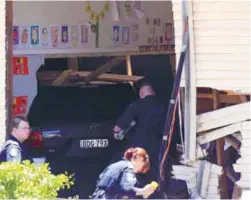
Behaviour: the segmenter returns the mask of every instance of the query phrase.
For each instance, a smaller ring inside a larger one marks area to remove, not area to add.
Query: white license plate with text
[[[104,148],[108,147],[108,139],[93,139],[89,140],[80,140],[80,148]]]

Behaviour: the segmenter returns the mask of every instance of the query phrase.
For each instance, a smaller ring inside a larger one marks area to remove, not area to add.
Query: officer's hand
[[[118,137],[118,131],[119,133],[122,129],[116,125],[113,129],[113,135],[114,139],[119,140],[121,139]]]
[[[153,193],[155,193],[153,192],[157,189],[155,188],[154,188],[149,184],[147,184],[143,189],[143,196],[142,194],[143,198],[147,198]]]

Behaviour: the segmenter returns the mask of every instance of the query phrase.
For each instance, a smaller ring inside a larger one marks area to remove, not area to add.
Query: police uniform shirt
[[[135,187],[137,183],[136,175],[133,169],[132,163],[130,161],[126,160],[122,160],[122,161],[117,162],[110,165],[103,171],[97,183],[96,190],[94,193],[94,195],[97,199],[101,198],[110,199],[119,198],[123,198],[127,197],[130,198],[134,198],[136,195],[136,189]],[[103,194],[99,197],[98,197],[97,193]],[[104,191],[103,193],[101,192],[101,193],[98,191]]]
[[[133,134],[132,138],[130,139],[129,146],[133,147],[141,147],[146,149],[149,154],[154,154],[159,151],[159,147],[161,143],[161,138],[163,131],[165,115],[164,108],[155,95],[149,95],[142,99],[138,99],[131,103],[127,110],[124,113],[118,120],[116,124],[122,129],[125,130],[134,119],[136,122],[135,131],[131,134]]]
[[[20,142],[13,136],[10,136],[8,140],[5,142],[1,151],[1,160],[2,162],[6,161],[9,162],[14,161],[21,162],[22,158],[22,146]]]

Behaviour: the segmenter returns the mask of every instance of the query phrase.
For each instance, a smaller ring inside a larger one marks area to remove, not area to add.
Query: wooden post
[[[12,37],[13,17],[13,1],[5,1],[6,3],[6,37],[7,57],[7,65],[1,67],[7,67],[6,78],[6,90],[7,106],[6,104],[7,112],[7,124],[6,137],[8,137],[12,129],[12,119],[13,99],[13,74],[12,59],[13,55],[12,44]]]
[[[217,164],[223,167],[224,166],[224,160],[223,156],[224,150],[224,142],[225,144],[224,138],[222,138],[217,140],[216,139],[216,144],[217,160]],[[228,192],[227,182],[226,175],[226,170],[223,168],[223,174],[220,176],[219,181],[221,197],[223,199],[229,199]],[[213,90],[212,92],[213,96],[213,109],[216,110],[219,108],[220,108],[220,95],[218,91],[217,90]]]
[[[126,58],[126,63],[127,71],[127,75],[132,76],[132,72],[131,59],[130,55],[127,55]],[[133,87],[133,82],[131,82],[130,83]]]

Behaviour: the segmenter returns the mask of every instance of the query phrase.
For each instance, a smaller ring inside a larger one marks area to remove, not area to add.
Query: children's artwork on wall
[[[13,26],[12,34],[13,40],[13,45],[18,45],[19,43],[19,27],[17,26]]]
[[[130,28],[128,27],[122,27],[122,44],[129,44],[130,42]]]
[[[27,75],[29,74],[28,63],[28,58],[26,57],[13,57],[12,60],[13,70],[13,74],[16,75]]]
[[[172,23],[165,23],[165,30],[164,28],[165,32],[165,41],[168,41],[166,42],[171,43],[173,40],[173,30]]]
[[[73,47],[76,47],[78,43],[78,26],[76,25],[72,25],[71,28],[70,32],[71,34],[71,43]]]
[[[38,45],[39,43],[39,26],[37,25],[32,25],[31,28],[31,45]]]
[[[28,102],[28,97],[26,96],[17,96],[13,98],[13,116],[20,115],[26,115]]]
[[[68,42],[68,26],[67,25],[63,25],[61,28],[61,41],[63,44],[67,44]]]
[[[51,36],[50,40],[52,48],[53,47],[57,47],[59,43],[60,39],[59,41],[59,26],[57,25],[52,25],[50,29],[50,34],[51,32],[50,36]]]
[[[40,42],[41,40],[41,45],[44,46],[48,46],[49,42],[49,34],[48,27],[43,27],[42,26],[41,31],[40,37],[41,36]]]
[[[133,24],[132,27],[132,42],[138,42],[139,38],[139,25],[137,24]]]
[[[118,25],[114,25],[113,28],[113,37],[112,35],[113,39],[113,43],[115,44],[119,44],[120,40],[120,36],[119,38],[120,34],[120,27]]]
[[[86,25],[80,25],[80,40],[81,44],[83,44],[88,43],[88,33],[89,27]]]
[[[24,47],[28,45],[29,45],[29,39],[30,41],[29,37],[30,33],[29,35],[29,26],[23,25],[22,27],[21,25],[20,36],[21,36],[20,41],[21,45]]]

